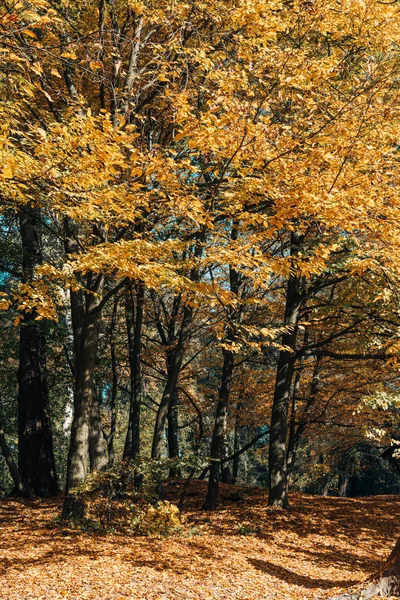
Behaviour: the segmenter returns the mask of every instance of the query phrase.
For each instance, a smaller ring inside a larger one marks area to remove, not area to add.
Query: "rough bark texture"
[[[128,286],[125,298],[125,307],[127,331],[129,355],[130,375],[130,409],[128,427],[124,450],[124,458],[138,458],[140,453],[140,423],[142,383],[141,382],[141,366],[140,362],[141,352],[141,343],[143,316],[144,292],[143,286],[140,286],[136,296],[136,312],[132,286]]]
[[[66,493],[76,487],[86,479],[88,462],[89,444],[89,428],[94,382],[94,375],[101,315],[98,309],[105,279],[99,275],[94,281],[89,277],[88,287],[93,293],[88,292],[86,296],[86,307],[84,320],[81,333],[80,347],[76,369],[74,407],[74,415],[71,430],[71,435],[67,467]]]
[[[294,354],[296,346],[297,328],[299,313],[303,298],[301,292],[301,277],[293,273],[288,279],[284,323],[291,328],[282,335],[282,345],[286,349],[280,351],[279,355],[271,418],[269,460],[269,505],[286,508],[288,504],[287,486],[288,482],[287,473],[287,454],[286,445],[288,424],[287,424],[291,385],[294,368]],[[292,256],[297,254],[301,238],[294,232],[291,237],[291,250]]]
[[[18,465],[21,476],[27,487],[34,495],[41,496],[55,495],[58,491],[53,448],[53,444],[50,420],[46,360],[46,341],[42,323],[35,320],[36,314],[34,310],[26,315],[20,329],[19,374],[18,411]],[[23,278],[25,282],[32,282],[35,269],[42,261],[40,214],[39,209],[34,207],[24,207],[20,212],[20,230],[23,252]]]
[[[391,597],[400,598],[400,537],[396,543],[386,563],[380,571],[372,578],[373,582],[366,586],[360,587],[360,590],[353,590],[343,594],[331,598],[331,600],[365,600],[374,597]]]

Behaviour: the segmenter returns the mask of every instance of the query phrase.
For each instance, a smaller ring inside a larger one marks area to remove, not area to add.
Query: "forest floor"
[[[120,600],[128,598],[138,600],[247,600],[324,599],[362,580],[379,568],[399,535],[400,496],[384,496],[349,499],[292,494],[290,511],[267,508],[267,490],[222,486],[222,498],[217,512],[211,514],[200,511],[205,492],[204,482],[193,482],[188,494],[184,511],[187,521],[182,533],[165,537],[136,537],[117,533],[104,535],[51,527],[59,512],[62,500],[24,502],[9,499],[0,501],[0,600],[51,599],[73,599]],[[167,487],[167,497],[173,500],[179,497],[180,484],[172,482]]]

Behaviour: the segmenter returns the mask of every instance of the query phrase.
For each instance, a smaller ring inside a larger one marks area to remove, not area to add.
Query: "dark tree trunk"
[[[179,458],[179,431],[178,416],[179,396],[176,388],[175,394],[169,406],[168,415],[168,448],[169,458],[174,459]],[[170,468],[169,477],[180,477],[180,472],[179,468],[174,466]]]
[[[224,350],[224,360],[222,372],[221,385],[219,393],[219,399],[217,404],[215,422],[211,446],[211,461],[209,478],[207,496],[203,508],[205,510],[215,510],[218,502],[219,492],[220,470],[221,463],[223,442],[226,429],[228,406],[232,376],[234,365],[234,356],[232,351],[228,350]]]
[[[26,314],[20,329],[18,414],[18,464],[20,474],[27,487],[34,495],[43,496],[54,495],[58,492],[50,418],[46,362],[46,339],[42,324],[35,320],[35,311]],[[42,263],[40,212],[38,208],[25,206],[20,212],[20,230],[23,253],[23,278],[26,283],[32,282],[36,266]]]
[[[0,448],[10,472],[14,485],[14,493],[19,496],[24,497],[29,497],[29,491],[23,481],[17,466],[14,461],[12,454],[5,438],[4,429],[2,424],[0,422]]]
[[[294,368],[294,355],[296,347],[297,328],[300,309],[303,299],[301,291],[302,285],[301,277],[293,273],[288,279],[284,321],[285,325],[291,328],[282,335],[282,344],[286,349],[280,351],[279,355],[272,411],[270,432],[269,467],[269,505],[286,508],[288,504],[287,485],[287,452],[286,445],[288,424],[287,424],[291,385]],[[293,232],[291,239],[291,253],[294,257],[298,251],[302,237]]]
[[[129,354],[130,376],[130,407],[128,429],[125,442],[124,453],[124,458],[138,458],[140,454],[140,423],[141,401],[142,388],[141,377],[141,366],[140,362],[141,354],[141,344],[143,317],[144,299],[144,287],[140,284],[136,297],[136,312],[132,287],[130,284],[127,288],[125,299],[126,303],[125,307]]]
[[[89,440],[89,457],[90,471],[92,472],[105,470],[108,466],[108,461],[107,444],[103,433],[103,429],[101,419],[101,401],[94,385],[92,393],[92,397],[90,417]]]
[[[362,585],[359,590],[351,591],[331,598],[331,600],[366,600],[373,597],[383,597],[387,598],[391,597],[400,598],[400,537],[396,543],[388,559],[379,572],[374,575],[374,577],[370,578],[374,582],[369,585]]]

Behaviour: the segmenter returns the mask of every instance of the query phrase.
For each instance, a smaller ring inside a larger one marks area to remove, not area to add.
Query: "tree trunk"
[[[18,414],[18,465],[21,476],[27,487],[34,495],[41,496],[55,495],[58,490],[55,466],[50,418],[46,362],[46,341],[42,323],[35,320],[36,314],[34,310],[26,314],[20,330]],[[23,253],[23,280],[28,283],[33,282],[35,267],[42,263],[40,212],[38,208],[25,206],[20,212],[20,230]]]
[[[75,375],[76,373],[76,367],[80,350],[81,336],[85,313],[84,306],[84,296],[82,290],[70,290],[71,321],[72,327],[74,348],[75,360]],[[78,236],[78,228],[74,221],[68,217],[64,218],[65,239],[64,244],[66,255],[69,256],[79,253]],[[81,278],[77,275],[78,282]]]
[[[295,415],[293,419],[293,404],[290,425],[290,429],[287,454],[287,461],[288,477],[289,477],[294,468],[297,454],[297,450],[303,434],[308,424],[307,416],[315,401],[318,392],[320,381],[321,366],[322,358],[318,355],[314,366],[312,379],[308,398],[301,417],[296,427],[297,406],[298,392],[296,388],[299,383],[296,376],[293,393],[293,399]]]
[[[227,484],[232,484],[232,476],[230,466],[228,461],[223,461],[221,465],[221,479],[222,483]],[[222,444],[221,458],[226,459],[229,455],[229,443],[227,427],[226,425],[225,427]],[[227,422],[227,415],[226,420]]]
[[[103,433],[103,429],[101,419],[101,403],[99,395],[97,393],[94,385],[92,396],[90,417],[89,442],[89,457],[90,471],[92,472],[105,470],[108,466],[108,459],[107,444]]]
[[[104,277],[100,275],[92,282],[93,276],[89,276],[88,287],[91,291],[87,293],[85,316],[82,328],[79,353],[76,371],[74,407],[74,415],[71,430],[71,435],[67,467],[66,495],[85,480],[87,475],[89,444],[89,428],[94,382],[94,373],[97,351],[101,314],[98,309],[103,289]]]
[[[115,299],[110,330],[110,349],[111,359],[112,381],[110,408],[110,432],[107,438],[108,462],[108,467],[111,468],[114,466],[115,458],[114,442],[115,438],[117,422],[117,415],[116,404],[118,388],[118,381],[117,360],[115,344],[115,332],[117,319],[118,303],[118,299]]]
[[[170,403],[172,402],[177,392],[177,385],[188,340],[193,316],[193,306],[185,305],[183,312],[183,316],[179,336],[175,346],[168,360],[168,377],[157,413],[154,429],[152,448],[152,458],[157,459],[161,457],[164,446],[164,431]],[[203,251],[202,245],[205,240],[205,227],[198,235],[197,243],[194,253],[194,259],[200,259]],[[199,271],[197,264],[191,270],[189,279],[193,282],[197,282],[199,278]],[[171,320],[172,332],[173,336],[170,335],[170,342],[175,336],[175,326],[173,320]],[[176,298],[176,310],[178,310],[181,300],[179,294]]]
[[[289,434],[287,448],[287,465],[288,481],[293,470],[295,462],[298,441],[296,434],[296,427],[297,413],[299,394],[301,375],[301,365],[300,363],[299,369],[296,373],[295,378],[292,395],[292,403],[290,417]],[[303,362],[303,358],[302,356],[301,363]]]
[[[157,459],[161,457],[164,446],[164,431],[170,403],[176,394],[177,385],[189,334],[190,325],[192,321],[193,313],[193,307],[185,306],[180,333],[177,343],[172,355],[170,368],[168,371],[168,378],[158,410],[154,430],[152,449],[152,458]]]
[[[236,484],[238,476],[239,471],[240,461],[242,454],[239,452],[241,447],[244,446],[246,437],[246,427],[241,425],[240,418],[240,412],[242,409],[242,403],[238,401],[236,418],[235,422],[234,439],[234,456],[232,464],[232,476],[231,483]]]
[[[300,309],[303,299],[301,292],[302,283],[299,275],[293,274],[288,278],[284,323],[291,328],[282,335],[282,345],[286,348],[280,351],[279,355],[272,411],[270,432],[269,467],[269,505],[286,508],[288,504],[287,485],[287,454],[286,445],[288,424],[287,423],[291,384],[294,370],[294,355],[296,346],[297,328]],[[292,232],[291,241],[291,253],[294,257],[298,251],[302,237]]]
[[[138,458],[140,454],[140,423],[141,401],[142,388],[141,377],[141,366],[140,362],[141,354],[141,343],[143,316],[144,294],[144,287],[140,284],[136,297],[136,314],[135,309],[132,287],[133,286],[129,285],[125,297],[125,305],[130,367],[130,409],[128,427],[125,443],[124,452],[124,458]]]
[[[17,466],[14,461],[12,454],[8,445],[5,438],[4,429],[2,423],[0,423],[0,448],[10,472],[14,485],[15,492],[18,496],[25,497],[29,497],[29,491],[23,481]]]
[[[178,412],[179,398],[177,388],[175,394],[169,406],[168,415],[168,451],[170,459],[179,459],[179,440],[178,417]],[[175,467],[171,467],[169,475],[171,477],[180,477],[180,472],[179,468]]]
[[[367,586],[360,586],[360,589],[348,592],[331,598],[331,600],[365,600],[374,597],[393,597],[400,598],[400,537],[396,543],[388,559],[379,572],[372,577],[373,583]]]
[[[232,351],[224,349],[223,354],[224,358],[218,404],[217,405],[214,429],[211,447],[211,461],[207,495],[203,508],[205,510],[215,510],[218,502],[219,492],[219,479],[220,475],[221,459],[228,454],[227,437],[227,426],[228,406],[234,366],[234,355]],[[229,306],[229,324],[226,337],[228,343],[233,342],[235,337],[234,324],[240,321],[241,315],[241,307],[239,302],[237,307]],[[242,277],[236,269],[229,265],[229,276],[230,290],[238,301]],[[222,467],[222,476],[224,483],[231,480],[230,470],[227,461]],[[239,223],[234,220],[231,231],[231,240],[237,240],[239,231]]]
[[[203,508],[205,510],[215,510],[218,502],[219,492],[220,469],[224,436],[226,429],[228,405],[232,376],[234,365],[234,356],[232,351],[228,350],[224,350],[224,359],[219,397],[216,410],[215,422],[211,446],[211,461],[209,478],[207,496]]]

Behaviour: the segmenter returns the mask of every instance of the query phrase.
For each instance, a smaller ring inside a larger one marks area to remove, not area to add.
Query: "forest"
[[[400,480],[400,154],[400,3],[388,0],[1,0],[0,19],[0,537],[19,542],[2,554],[0,598],[15,598],[282,599],[400,597],[400,533],[398,528]]]

